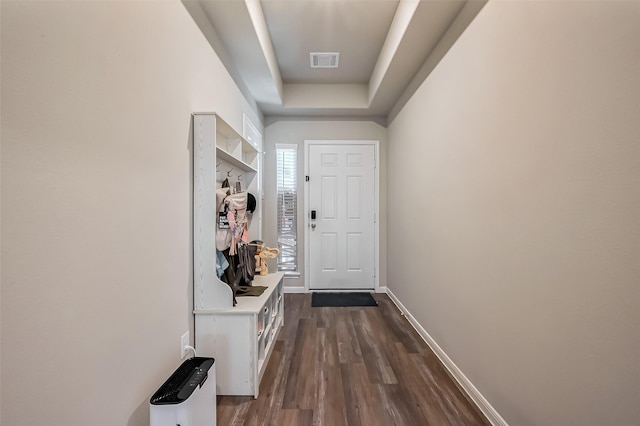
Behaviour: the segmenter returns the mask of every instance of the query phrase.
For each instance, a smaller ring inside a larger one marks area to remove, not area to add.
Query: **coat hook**
[[[237,176],[237,180],[242,180],[242,174],[238,174]]]
[[[231,177],[231,173],[233,170],[234,169],[230,169],[227,173],[227,177]]]

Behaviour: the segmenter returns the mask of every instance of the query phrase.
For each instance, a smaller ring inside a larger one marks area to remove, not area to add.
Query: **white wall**
[[[260,123],[180,2],[1,2],[2,17],[2,418],[2,425],[148,425],[148,397],[179,364],[179,338],[186,329],[193,333],[191,286],[191,175],[190,112],[215,110],[240,131],[243,111]]]
[[[285,287],[304,287],[304,203],[304,140],[380,140],[380,193],[379,197],[380,211],[380,250],[379,254],[380,262],[380,269],[379,286],[386,286],[386,276],[387,213],[386,184],[387,168],[386,163],[387,133],[385,128],[371,121],[330,121],[296,119],[282,120],[266,125],[264,147],[266,153],[264,159],[264,191],[265,201],[263,209],[263,240],[268,247],[277,247],[277,227],[276,202],[277,198],[276,175],[276,163],[275,144],[298,144],[298,252],[300,279],[285,278]],[[275,269],[276,265],[275,261],[271,261],[269,265],[270,269]]]
[[[389,206],[388,286],[500,414],[512,425],[640,425],[640,362],[640,143],[640,2],[510,2],[490,1],[388,128]]]

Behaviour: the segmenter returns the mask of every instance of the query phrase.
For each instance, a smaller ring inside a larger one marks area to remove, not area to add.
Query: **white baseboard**
[[[388,293],[388,288],[385,286],[380,286],[374,291],[377,293]]]
[[[306,293],[307,291],[304,287],[296,286],[284,286],[284,293]]]
[[[463,390],[467,393],[469,397],[489,420],[492,425],[499,426],[508,426],[508,424],[455,364],[444,351],[397,298],[390,289],[385,288],[390,298],[420,335],[455,379]]]

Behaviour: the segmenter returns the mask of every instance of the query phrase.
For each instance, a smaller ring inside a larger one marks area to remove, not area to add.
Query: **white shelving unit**
[[[284,322],[284,309],[283,272],[278,272],[264,276],[256,276],[253,285],[268,286],[267,290],[259,297],[239,297],[237,305],[229,309],[201,310],[195,311],[196,317],[195,326],[197,351],[205,356],[211,356],[216,359],[217,371],[216,381],[218,395],[252,395],[257,399],[259,392],[259,386],[279,332]]]
[[[226,177],[232,186],[239,180],[244,189],[256,194],[257,185],[256,181],[257,170],[251,163],[257,164],[258,151],[235,131],[215,113],[198,113],[193,115],[194,192],[193,201],[194,281],[194,310],[213,309],[223,309],[231,307],[233,299],[231,288],[217,278],[215,263],[216,255],[215,240],[217,212],[215,190]],[[226,151],[230,147],[232,152]]]
[[[237,306],[233,306],[232,290],[228,285],[217,278],[215,237],[217,224],[216,197],[215,191],[226,177],[233,188],[238,180],[243,189],[253,193],[257,200],[261,198],[258,180],[260,161],[260,149],[245,139],[215,113],[195,113],[193,117],[194,186],[193,209],[195,343],[199,355],[215,357],[217,367],[217,393],[221,395],[258,395],[260,381],[273,348],[273,343],[283,323],[284,300],[283,295],[282,272],[255,277],[253,285],[266,286],[267,290],[259,297],[237,297]],[[250,229],[250,239],[260,239],[260,232],[256,236],[252,225]]]

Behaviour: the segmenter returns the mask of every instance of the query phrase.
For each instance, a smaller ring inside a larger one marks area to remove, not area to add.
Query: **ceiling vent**
[[[338,68],[339,57],[339,53],[330,53],[310,52],[310,64],[311,68]]]

